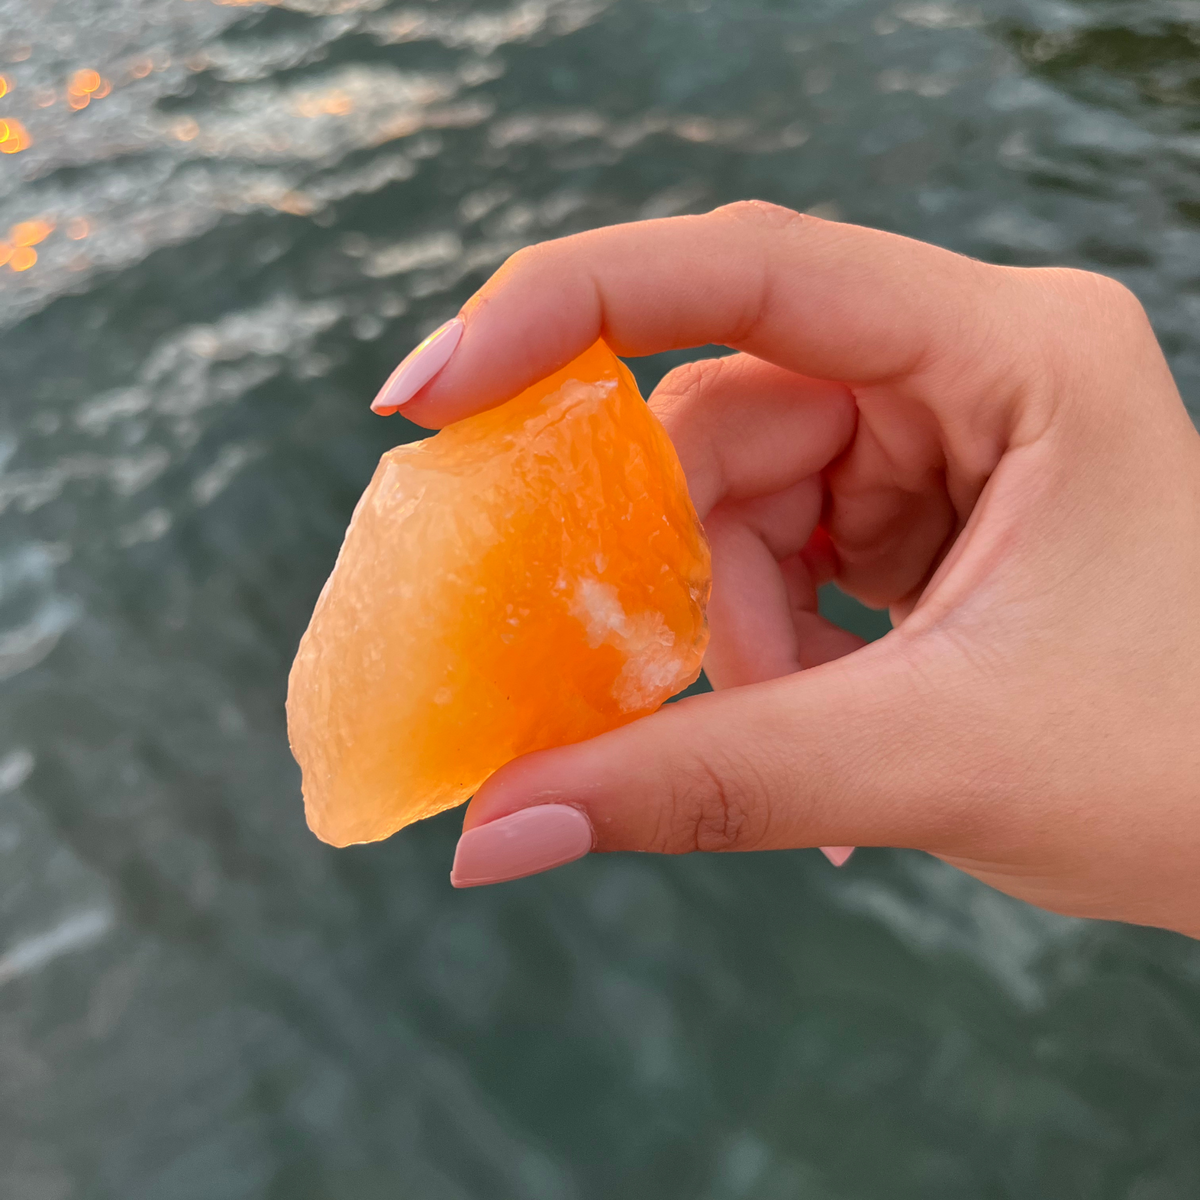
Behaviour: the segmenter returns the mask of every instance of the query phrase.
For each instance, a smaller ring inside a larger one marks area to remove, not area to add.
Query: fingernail
[[[457,346],[464,331],[464,322],[455,317],[435,330],[404,358],[385,383],[371,405],[372,410],[380,414],[387,415],[395,411],[409,400],[435,376],[446,365]]]
[[[842,867],[856,849],[852,846],[840,846],[838,847],[820,847],[821,851],[826,857],[835,867]]]
[[[587,817],[575,808],[563,805],[538,805],[463,832],[459,840],[451,873],[451,884],[456,887],[471,887],[513,880],[552,869],[583,857],[593,848],[593,832]]]

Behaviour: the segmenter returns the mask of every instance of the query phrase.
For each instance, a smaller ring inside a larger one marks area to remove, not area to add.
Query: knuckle
[[[1051,322],[1049,335],[1042,339],[1043,378],[1053,383],[1058,411],[1093,422],[1098,412],[1119,416],[1141,411],[1148,391],[1136,383],[1166,367],[1148,316],[1138,297],[1120,281],[1101,274],[1076,269],[1052,268],[1033,272],[1034,280],[1052,293],[1058,317]]]
[[[1128,287],[1115,278],[1100,273],[1068,268],[1065,272],[1072,290],[1081,300],[1126,314],[1130,312],[1140,313],[1144,311],[1140,301]]]
[[[1119,335],[1142,330],[1149,326],[1145,310],[1137,296],[1119,280],[1103,274],[1072,268],[1051,268],[1032,273],[1039,281],[1049,283],[1069,308],[1077,310],[1082,318],[1091,325],[1111,330]]]
[[[507,274],[529,268],[542,257],[542,247],[538,244],[532,244],[521,247],[508,256],[502,265],[501,270]]]
[[[753,849],[761,844],[765,835],[767,807],[762,792],[741,766],[735,771],[698,759],[671,778],[665,821],[660,830],[660,849],[668,853],[711,852]]]
[[[774,230],[785,229],[795,225],[806,224],[817,220],[780,205],[760,200],[742,200],[714,209],[714,214],[757,225],[764,225]]]
[[[570,238],[561,238],[527,244],[513,251],[504,261],[496,275],[508,278],[514,274],[537,277],[562,271],[571,256]]]
[[[723,359],[707,359],[686,363],[674,368],[660,381],[653,393],[653,404],[657,416],[693,408],[701,402],[708,386],[716,375],[722,370]]]
[[[656,387],[649,401],[651,409],[679,449],[684,444],[703,447],[700,458],[693,463],[693,468],[719,469],[719,462],[713,457],[711,441],[712,431],[719,417],[720,404],[713,402],[713,386],[717,378],[729,371],[737,355],[732,358],[707,359],[684,364],[671,370]]]
[[[817,218],[807,216],[781,206],[757,200],[739,201],[714,211],[713,216],[719,221],[742,227],[731,231],[728,227],[721,232],[734,234],[734,240],[745,242],[744,248],[756,265],[758,283],[747,288],[741,302],[741,316],[730,321],[728,333],[722,340],[727,344],[735,347],[744,343],[762,322],[771,301],[772,280],[775,268],[772,264],[784,246],[794,242],[802,242],[810,229],[823,223]]]

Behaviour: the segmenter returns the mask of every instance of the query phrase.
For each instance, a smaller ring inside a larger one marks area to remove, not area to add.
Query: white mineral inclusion
[[[598,411],[609,395],[617,386],[616,380],[600,380],[586,383],[578,380],[569,380],[561,387],[556,395],[551,397],[544,414],[551,421],[559,420],[568,412],[580,407],[584,413]]]
[[[613,697],[625,712],[643,708],[666,689],[676,691],[688,681],[685,658],[673,651],[675,636],[659,612],[647,611],[631,616],[622,608],[616,587],[596,579],[585,577],[578,580],[571,599],[570,612],[584,626],[589,647],[596,648],[603,644],[612,645],[622,653],[626,661],[612,688]]]
[[[590,648],[609,643],[622,653],[626,661],[612,689],[612,695],[625,712],[642,709],[665,689],[678,690],[688,682],[685,658],[673,651],[675,636],[660,613],[648,611],[632,616],[622,608],[616,587],[596,579],[584,577],[577,581],[570,603],[570,611],[584,626]],[[587,384],[571,381],[564,385],[545,415],[551,420],[559,420],[569,409],[597,410],[616,386],[616,380],[604,380]],[[597,571],[603,571],[607,565],[603,555],[597,555]],[[555,590],[565,590],[570,584],[560,576]]]

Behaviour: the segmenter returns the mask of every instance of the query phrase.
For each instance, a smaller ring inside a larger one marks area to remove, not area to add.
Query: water
[[[1200,8],[1193,0],[936,2],[547,0],[406,7],[381,0],[282,0],[272,7],[193,0],[0,0],[0,119],[19,119],[32,144],[0,159],[0,229],[42,216],[56,222],[31,269],[0,275],[0,1194],[7,1200],[821,1200],[985,1197],[1168,1200],[1200,1194],[1200,946],[1171,934],[1062,920],[1010,901],[918,854],[865,850],[838,873],[814,852],[661,861],[614,855],[499,889],[453,894],[446,879],[458,818],[450,813],[378,846],[333,852],[306,832],[281,712],[287,666],[354,502],[381,451],[410,429],[369,416],[365,404],[399,357],[521,244],[611,221],[691,211],[750,195],[909,233],[999,262],[1081,264],[1119,274],[1145,301],[1194,413],[1200,400]],[[878,633],[880,620],[831,597],[848,621]],[[679,355],[636,364],[648,387]]]

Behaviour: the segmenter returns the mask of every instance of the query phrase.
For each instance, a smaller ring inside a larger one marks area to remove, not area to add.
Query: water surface
[[[977,1197],[1168,1200],[1200,1194],[1200,948],[1169,934],[1059,919],[1006,899],[920,854],[866,850],[837,873],[815,851],[680,860],[611,855],[503,888],[455,894],[446,881],[459,816],[450,813],[377,846],[334,852],[306,832],[282,717],[286,669],[353,505],[382,450],[416,430],[369,415],[365,404],[399,357],[522,244],[613,221],[694,211],[748,195],[919,236],[996,262],[1090,266],[1122,277],[1145,302],[1194,414],[1200,404],[1200,9],[1192,0],[994,0],[976,5],[865,0],[519,0],[515,5],[318,0],[243,5],[197,0],[0,0],[0,120],[20,122],[28,147],[0,158],[0,233],[21,221],[53,223],[27,270],[0,269],[0,1196],[14,1200],[930,1200]],[[646,388],[682,355],[635,363]],[[881,618],[840,605],[848,620],[878,633]]]

